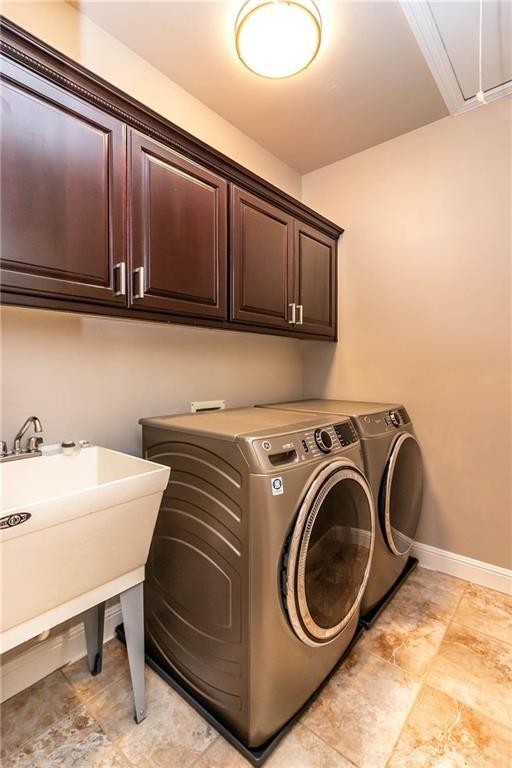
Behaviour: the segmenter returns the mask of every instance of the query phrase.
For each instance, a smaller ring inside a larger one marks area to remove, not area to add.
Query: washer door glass
[[[411,548],[418,526],[421,510],[423,486],[423,467],[421,453],[418,443],[414,436],[408,433],[403,433],[397,439],[393,445],[388,461],[382,487],[380,502],[385,539],[390,549],[395,555],[406,555]]]
[[[335,467],[327,467],[313,483],[300,510],[290,541],[286,579],[286,605],[293,629],[304,642],[315,645],[333,640],[351,619],[360,602],[368,576],[374,538],[374,512],[371,491],[363,475],[345,464],[337,462]]]

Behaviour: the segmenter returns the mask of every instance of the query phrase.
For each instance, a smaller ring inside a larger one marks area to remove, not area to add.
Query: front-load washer
[[[265,743],[300,710],[337,664],[356,632],[361,600],[369,574],[375,535],[374,503],[370,487],[364,475],[360,442],[349,418],[299,415],[285,411],[250,408],[177,416],[142,419],[144,456],[172,467],[171,480],[164,494],[146,569],[145,593],[146,649],[151,659],[174,679],[241,742],[252,749]]]
[[[409,415],[403,405],[382,403],[332,400],[312,400],[272,404],[265,407],[335,418],[342,415],[350,417],[360,439],[364,459],[365,471],[373,491],[378,521],[374,552],[370,575],[361,606],[361,617],[367,624],[377,614],[379,607],[398,583],[406,570],[411,549],[417,529],[421,513],[423,486],[423,468],[421,452]]]

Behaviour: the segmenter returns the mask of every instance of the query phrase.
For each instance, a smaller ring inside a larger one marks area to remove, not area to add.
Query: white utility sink
[[[0,516],[0,558],[1,580],[0,627],[0,654],[47,629],[141,583],[144,578],[144,569],[163,491],[167,484],[170,471],[168,467],[103,448],[93,446],[76,450],[72,455],[44,455],[0,464],[1,505]]]

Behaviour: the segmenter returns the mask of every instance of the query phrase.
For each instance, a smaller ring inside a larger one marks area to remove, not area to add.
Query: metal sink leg
[[[143,584],[142,582],[120,594],[123,622],[131,677],[135,711],[135,722],[140,723],[146,716],[145,688],[144,675],[144,626],[143,603]]]
[[[101,602],[84,613],[84,622],[89,670],[93,676],[98,675],[102,669],[104,626],[105,603]]]

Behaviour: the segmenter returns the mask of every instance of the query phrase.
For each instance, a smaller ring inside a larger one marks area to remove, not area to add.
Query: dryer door
[[[388,546],[393,554],[400,556],[406,555],[410,550],[414,540],[420,517],[423,487],[423,466],[421,452],[416,438],[411,433],[401,433],[393,444],[390,453],[383,478],[379,503],[384,535]]]
[[[284,571],[284,599],[293,630],[304,643],[315,646],[334,640],[348,623],[359,606],[368,578],[374,542],[374,511],[371,490],[364,476],[352,464],[338,460],[327,466],[314,480],[301,506],[283,559]]]

